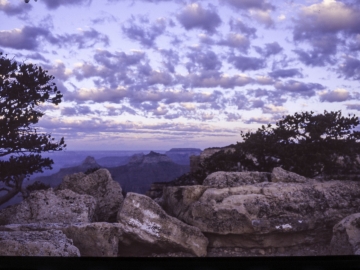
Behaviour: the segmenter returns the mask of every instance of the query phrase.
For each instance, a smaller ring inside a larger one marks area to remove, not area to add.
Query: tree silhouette
[[[232,171],[239,170],[271,172],[273,168],[279,166],[287,170],[295,172],[306,177],[327,176],[342,174],[347,175],[358,172],[360,165],[358,156],[360,153],[360,132],[353,130],[360,123],[358,117],[349,115],[346,117],[342,116],[341,111],[333,112],[324,111],[324,113],[316,115],[312,112],[295,113],[294,115],[283,116],[283,119],[277,122],[275,128],[270,124],[264,127],[264,125],[255,132],[240,133],[244,141],[232,146],[236,150],[231,153],[220,151],[207,159],[202,166],[202,170],[205,176],[216,171]]]
[[[37,107],[41,104],[47,102],[57,105],[61,102],[62,95],[53,82],[54,77],[47,74],[47,71],[32,64],[20,64],[7,58],[0,51],[0,159],[0,185],[0,205],[6,202],[20,192],[26,197],[28,192],[21,186],[25,178],[36,172],[43,172],[43,168],[52,169],[53,161],[49,158],[42,158],[40,154],[42,152],[60,151],[65,147],[64,138],[57,142],[51,136],[51,134],[43,133],[39,134],[34,126],[44,114]],[[8,161],[1,158],[7,155],[11,155]]]

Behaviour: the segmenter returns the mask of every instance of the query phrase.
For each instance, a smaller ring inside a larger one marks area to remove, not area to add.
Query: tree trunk
[[[16,176],[15,179],[15,186],[6,194],[0,197],[0,205],[4,204],[5,203],[11,199],[15,196],[20,192],[24,192],[24,189],[22,188],[22,184],[25,177],[25,175],[20,175],[22,176]]]

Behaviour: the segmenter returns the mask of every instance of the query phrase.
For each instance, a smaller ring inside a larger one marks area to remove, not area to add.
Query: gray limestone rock
[[[20,203],[1,210],[0,211],[0,225],[11,224],[22,224],[38,222],[53,223],[63,222],[67,223],[80,222],[93,222],[96,203],[96,199],[94,197],[87,195],[81,195],[69,190],[62,190],[54,191],[52,188],[47,190],[40,190],[32,192],[25,200]]]
[[[122,225],[118,223],[94,222],[96,223],[41,223],[19,224],[13,224],[0,226],[0,233],[4,231],[9,232],[33,232],[54,231],[52,230],[62,231],[66,237],[70,239],[75,247],[79,250],[81,257],[118,257],[119,238],[121,242],[123,232]]]
[[[68,239],[60,230],[50,230],[48,231],[0,231],[0,256],[51,256],[74,257],[79,257],[80,255],[79,250],[73,245],[72,240]]]
[[[173,250],[181,251],[191,253],[200,256],[206,256],[208,241],[200,231],[199,229],[188,225],[166,214],[160,206],[147,196],[134,193],[128,193],[125,199],[122,207],[118,214],[118,222],[123,224],[124,234],[128,240],[130,247],[133,242],[137,249],[149,249],[150,252],[165,251],[169,252]]]
[[[219,171],[211,174],[206,177],[203,183],[204,186],[209,186],[217,188],[221,188],[232,187],[247,185],[263,182],[268,182],[270,178],[271,173],[261,172],[227,172]]]
[[[346,217],[334,226],[333,230],[333,234],[331,242],[331,255],[360,255],[360,213],[357,213]]]
[[[350,214],[358,212],[360,208],[360,183],[353,181],[329,181],[327,182],[289,183],[280,182],[276,183],[266,182],[230,188],[216,188],[195,186],[181,187],[164,187],[163,194],[161,200],[163,208],[169,214],[192,226],[199,228],[209,239],[209,247],[248,247],[255,248],[292,246],[307,243],[311,244],[320,241],[326,241],[330,243],[332,233],[331,228],[338,222]]]
[[[272,172],[271,175],[271,182],[284,182],[299,183],[316,182],[316,180],[307,178],[305,177],[292,172],[287,171],[283,169],[280,167],[275,167]]]
[[[65,176],[62,183],[57,187],[57,190],[61,190],[68,189],[73,191],[79,194],[85,194],[93,196],[97,201],[95,212],[95,216],[94,221],[115,222],[117,213],[123,200],[122,190],[119,184],[112,179],[110,172],[106,169],[100,169],[86,176],[84,173],[78,173],[70,175]]]

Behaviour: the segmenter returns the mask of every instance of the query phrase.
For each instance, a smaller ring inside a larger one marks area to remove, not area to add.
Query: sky
[[[171,148],[186,147],[204,148],[225,146],[241,140],[240,132],[255,131],[264,124],[275,124],[282,116],[307,111],[318,113],[341,110],[343,115],[360,113],[360,0],[296,0],[292,1],[254,0],[201,0],[197,1],[177,0],[104,0],[100,1],[84,0],[33,0],[26,4],[23,0],[0,0],[0,51],[19,62],[32,63],[44,68],[55,77],[54,81],[64,97],[59,105],[42,104],[41,109],[45,114],[36,126],[40,131],[50,133],[57,139],[64,137],[68,150],[131,150],[148,149],[167,150]]]

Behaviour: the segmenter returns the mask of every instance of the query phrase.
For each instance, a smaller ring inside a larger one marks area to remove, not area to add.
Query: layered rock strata
[[[309,181],[301,183],[290,183],[288,177],[282,182],[281,178],[278,183],[265,182],[235,187],[221,188],[215,188],[203,186],[173,187],[164,187],[163,195],[160,201],[167,213],[189,224],[198,228],[208,237],[210,247],[279,247],[292,246],[305,243],[314,243],[318,241],[330,241],[332,234],[332,227],[343,218],[353,213],[360,212],[360,183],[352,181],[331,181],[325,182]]]
[[[93,196],[97,201],[94,220],[99,222],[103,221],[108,222],[115,222],[117,213],[123,200],[122,190],[119,184],[112,179],[110,172],[106,169],[100,169],[91,174],[86,175],[82,172],[74,174],[65,176],[62,183],[57,187],[58,190],[62,190],[67,189],[71,190],[79,194],[84,194]]]

